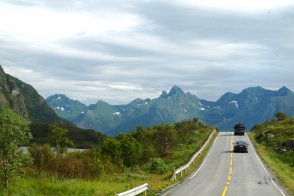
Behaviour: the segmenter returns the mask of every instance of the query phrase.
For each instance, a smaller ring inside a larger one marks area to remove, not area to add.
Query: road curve
[[[199,196],[266,196],[286,196],[279,188],[269,172],[264,167],[260,161],[247,135],[243,136],[234,136],[232,132],[221,132],[217,137],[211,149],[199,170],[195,171],[182,182],[162,194],[165,196]],[[232,142],[237,141],[238,140],[246,140],[249,144],[249,153],[232,153]]]

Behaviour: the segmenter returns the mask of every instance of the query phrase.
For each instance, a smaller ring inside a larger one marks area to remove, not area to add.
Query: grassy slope
[[[170,178],[172,174],[172,170],[160,175],[147,173],[144,169],[138,167],[134,169],[128,169],[122,173],[110,175],[106,174],[99,179],[90,180],[76,179],[61,179],[51,176],[45,175],[40,178],[36,178],[31,176],[27,176],[22,178],[18,177],[15,181],[14,185],[9,187],[8,191],[0,190],[0,195],[31,195],[29,196],[38,195],[115,195],[115,193],[122,192],[143,184],[147,182],[151,187],[153,192],[160,192],[162,189],[172,185]],[[170,166],[175,165],[175,166],[184,164],[190,157],[206,140],[210,132],[207,131],[197,142],[188,146],[184,146],[175,152],[172,158],[173,160]],[[193,167],[194,168],[200,165],[202,158],[206,155],[203,153],[200,159],[198,159]]]
[[[294,149],[287,148],[286,152],[284,152],[286,148],[286,144],[289,140],[294,139],[294,118],[290,118],[279,122],[275,121],[268,122],[264,124],[255,126],[252,131],[249,135],[257,150],[263,160],[267,165],[275,174],[279,180],[289,191],[291,195],[294,195]]]

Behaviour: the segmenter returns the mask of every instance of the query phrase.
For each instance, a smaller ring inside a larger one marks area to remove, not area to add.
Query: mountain
[[[273,118],[274,114],[280,111],[290,116],[294,116],[294,93],[286,87],[282,87],[282,88],[276,91],[268,90],[261,87],[251,87],[244,90],[238,94],[228,93],[224,94],[220,99],[215,102],[205,102],[206,106],[205,114],[202,115],[203,119],[208,123],[216,126],[223,130],[231,130],[233,125],[239,122],[244,122],[247,128],[249,128],[256,124]]]
[[[128,131],[134,129],[138,125],[143,125],[144,127],[148,127],[156,124],[165,123],[171,123],[180,121],[185,119],[189,119],[197,117],[201,112],[202,107],[200,103],[200,99],[193,95],[189,93],[184,93],[179,87],[175,86],[168,92],[163,91],[159,98],[151,100],[149,98],[149,102],[146,100],[142,103],[132,107],[127,107],[121,114],[127,119],[123,122],[113,130],[110,133],[115,134],[120,131],[124,130]]]
[[[169,92],[163,91],[159,97],[155,99],[136,99],[126,105],[111,105],[105,102],[100,101],[87,107],[84,111],[70,121],[82,128],[93,129],[109,135],[115,135],[122,131],[127,132],[132,130],[139,125],[146,127],[162,123],[171,123],[180,121],[185,119],[198,118],[209,124],[217,127],[221,130],[231,130],[236,123],[243,122],[248,129],[257,123],[272,119],[275,113],[280,111],[285,113],[289,116],[294,116],[294,93],[285,86],[276,91],[268,90],[261,87],[250,87],[237,94],[227,92],[220,99],[214,102],[201,99],[189,93],[185,93],[180,87],[174,85]]]
[[[85,112],[81,114],[71,121],[77,126],[82,128],[93,129],[103,133],[109,132],[107,131],[112,130],[121,123],[122,119],[121,110],[114,106],[102,101],[99,101],[95,104],[93,104],[88,107],[85,111]]]
[[[31,121],[35,123],[50,124],[54,123],[69,124],[69,122],[57,116],[51,108],[46,102],[31,85],[25,83],[14,77],[10,75],[6,74],[0,64],[0,107],[9,107],[13,109],[17,113],[23,116]]]
[[[126,105],[115,105],[113,106],[103,101],[99,101],[95,104],[89,105],[85,111],[73,119],[65,118],[72,121],[77,126],[82,128],[93,129],[109,135],[115,135],[121,131],[125,131],[127,132],[133,130],[136,126],[141,125],[147,127],[165,122],[169,123],[176,122],[186,119],[190,119],[198,116],[202,109],[200,99],[189,93],[185,93],[181,88],[174,86],[168,93],[164,91],[162,92],[161,96],[155,99],[136,99],[128,104]],[[52,106],[49,101],[53,99],[51,95],[47,100],[50,105],[60,111],[61,106],[65,112],[65,106],[57,105]],[[54,96],[53,100],[56,99],[62,96]]]
[[[71,121],[79,115],[83,113],[84,113],[87,108],[88,107],[84,104],[76,100],[73,100],[62,94],[56,94],[47,98],[46,101],[51,107],[59,117],[66,119],[70,121]]]

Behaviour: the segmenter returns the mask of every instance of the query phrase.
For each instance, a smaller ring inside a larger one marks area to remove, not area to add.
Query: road
[[[273,196],[283,196],[284,194],[278,186],[276,181],[272,179],[271,175],[264,167],[260,161],[247,135],[243,136],[234,136],[232,132],[221,132],[217,137],[211,149],[203,163],[198,170],[195,171],[181,183],[175,186],[161,195],[168,196],[199,196]],[[232,143],[238,140],[246,140],[249,144],[249,153],[232,153]]]

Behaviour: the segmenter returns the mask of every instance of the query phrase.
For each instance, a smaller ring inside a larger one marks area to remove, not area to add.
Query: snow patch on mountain
[[[113,115],[115,115],[119,116],[120,114],[120,112],[114,112]]]
[[[236,108],[240,109],[239,108],[238,103],[236,100],[233,100],[228,103],[233,104],[235,104]]]
[[[213,107],[212,109],[216,109],[223,110],[220,106],[215,106],[217,107]]]
[[[62,107],[58,107],[60,106],[56,107],[55,109],[59,110],[64,111],[64,108]]]

